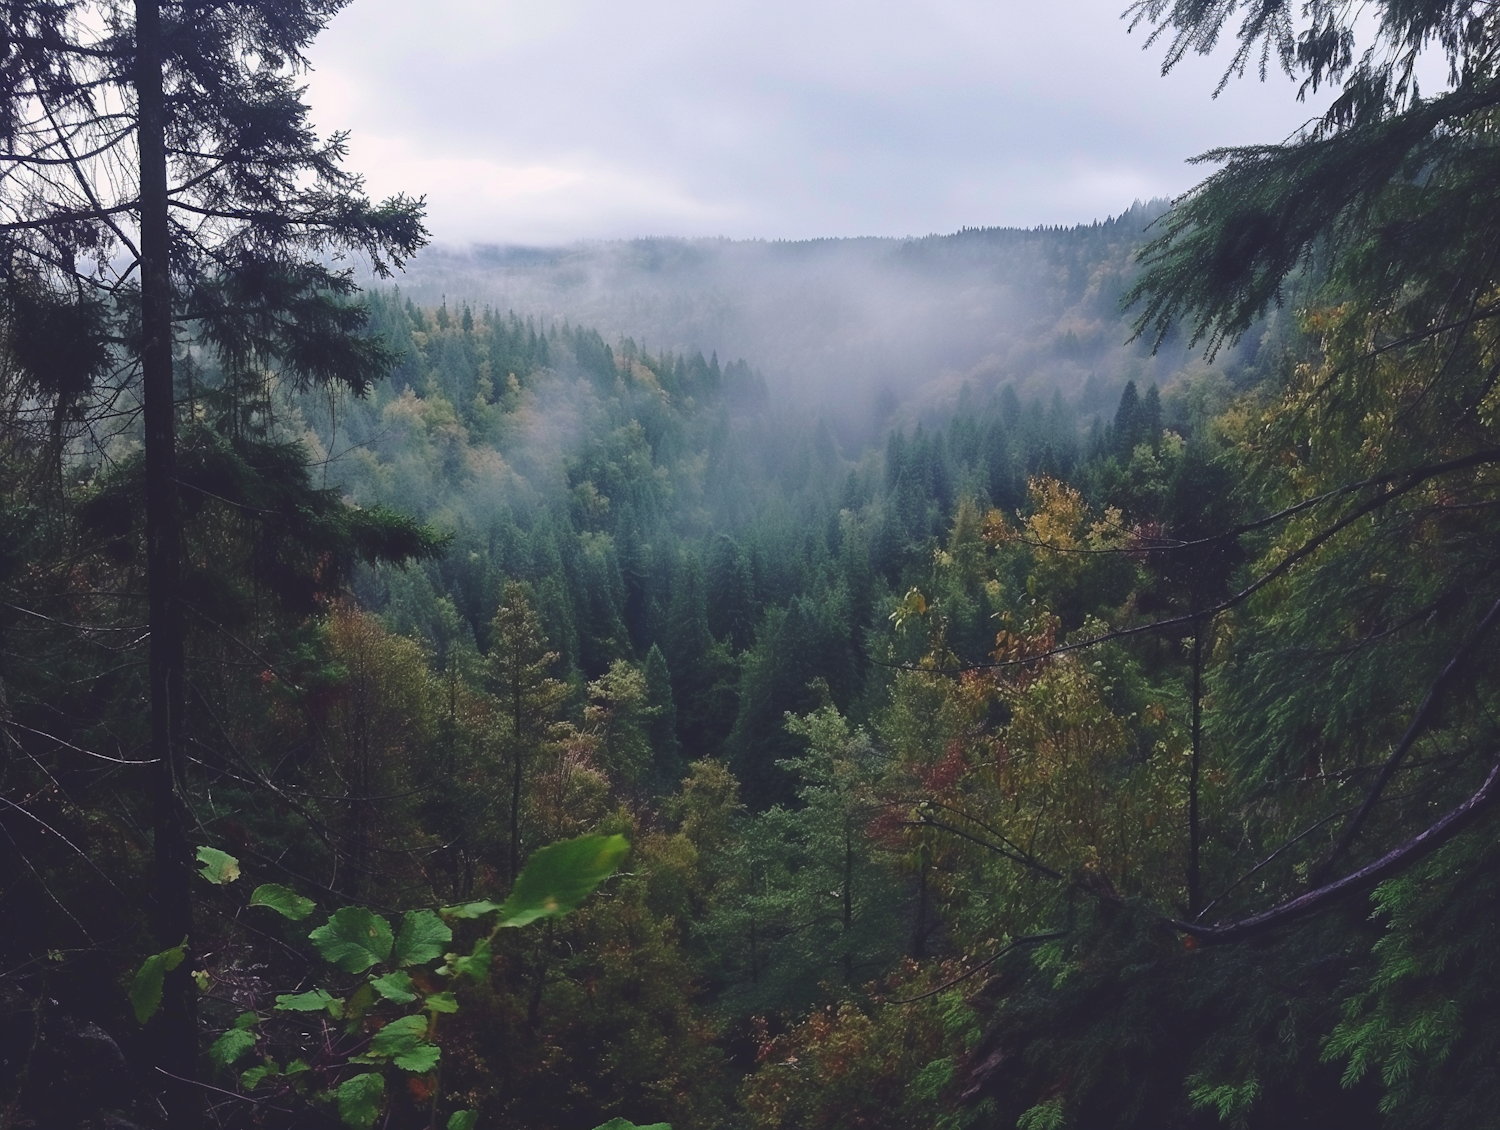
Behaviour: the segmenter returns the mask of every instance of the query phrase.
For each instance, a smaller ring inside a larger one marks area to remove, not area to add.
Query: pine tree
[[[1123,461],[1128,461],[1133,450],[1142,439],[1143,425],[1141,404],[1135,381],[1130,379],[1123,390],[1113,422],[1112,439],[1114,454]]]
[[[1160,392],[1158,386],[1154,383],[1148,388],[1141,407],[1142,437],[1144,441],[1150,443],[1154,450],[1159,448],[1163,426]]]
[[[501,603],[493,620],[488,666],[489,688],[498,700],[500,721],[496,736],[509,768],[507,879],[513,884],[524,858],[521,824],[525,777],[546,743],[551,725],[557,721],[566,695],[566,685],[548,674],[559,656],[549,649],[540,622],[524,586],[512,580],[503,587]]]
[[[178,329],[186,329],[217,355],[232,375],[275,364],[300,383],[341,383],[361,391],[389,360],[381,347],[358,336],[366,315],[346,302],[354,288],[349,275],[324,265],[325,252],[362,251],[381,272],[424,243],[420,203],[402,197],[374,207],[362,196],[358,179],[341,169],[343,136],[321,143],[310,129],[296,76],[306,65],[304,50],[342,4],[280,0],[184,5],[160,1],[48,3],[24,1],[8,8],[0,58],[0,126],[8,172],[0,189],[0,251],[8,265],[10,314],[32,297],[69,323],[74,359],[58,376],[59,404],[80,402],[101,375],[95,346],[107,337],[127,345],[125,380],[136,382],[142,410],[151,737],[156,935],[164,949],[193,936],[191,855],[186,838],[186,691],[175,360]],[[197,1124],[195,998],[191,957],[170,971],[152,1031],[162,1078],[189,1080],[162,1091],[172,1127]]]
[[[746,555],[735,541],[727,535],[720,535],[714,543],[710,554],[706,580],[708,624],[712,635],[725,643],[735,652],[743,651],[752,644],[754,628],[754,602],[753,579]]]
[[[678,721],[670,674],[665,657],[659,646],[653,644],[646,658],[644,672],[646,684],[646,703],[648,710],[647,733],[652,752],[653,775],[658,788],[665,792],[670,790],[680,778],[683,767],[680,742],[677,733]]]

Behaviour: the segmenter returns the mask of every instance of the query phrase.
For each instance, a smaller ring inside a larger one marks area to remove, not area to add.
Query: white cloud
[[[1180,192],[1202,175],[1183,160],[1213,145],[1280,139],[1307,117],[1286,80],[1235,83],[1217,102],[1210,99],[1222,61],[1191,59],[1168,79],[1117,17],[1122,0],[1084,0],[1046,6],[1020,0],[751,0],[429,0],[418,13],[398,0],[355,0],[315,46],[310,95],[320,126],[354,131],[351,166],[368,174],[372,190],[427,193],[438,239],[536,242],[644,234],[787,237],[926,233],[965,226],[1086,221],[1125,208],[1135,196]]]
[[[382,197],[401,192],[426,196],[431,226],[444,241],[490,241],[503,237],[541,243],[617,235],[620,231],[665,231],[684,222],[710,225],[733,220],[729,210],[693,199],[670,185],[606,165],[585,152],[542,162],[486,156],[457,156],[440,150],[426,153],[409,139],[361,135],[351,145],[350,167],[368,170],[367,186],[372,196]],[[500,218],[525,217],[521,225]]]

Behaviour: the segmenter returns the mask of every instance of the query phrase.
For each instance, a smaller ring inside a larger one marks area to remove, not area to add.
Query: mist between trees
[[[825,423],[779,406],[749,363],[649,353],[594,331],[374,293],[368,326],[399,353],[391,374],[361,398],[244,381],[185,357],[186,393],[209,434],[285,453],[297,489],[422,522],[427,560],[330,572],[328,558],[278,565],[276,527],[307,503],[237,499],[235,478],[195,463],[191,590],[237,615],[191,632],[199,834],[259,874],[329,905],[438,906],[503,892],[536,848],[587,832],[624,833],[635,846],[628,872],[546,933],[504,939],[482,984],[463,982],[442,1036],[442,1101],[500,1126],[594,1126],[613,1116],[680,1126],[989,1124],[1046,1104],[1047,1060],[1009,1077],[993,1061],[1007,1024],[1046,1033],[1069,1061],[1106,1026],[1152,1017],[1151,1056],[1178,1047],[1178,1074],[1142,1067],[1126,1076],[1141,1102],[1192,1111],[1190,1019],[1213,1028],[1247,1004],[1246,960],[1294,970],[1381,937],[1357,912],[1254,952],[1182,950],[1172,914],[1229,919],[1294,879],[1309,852],[1262,866],[1254,885],[1224,890],[1247,865],[1241,837],[1323,820],[1353,772],[1328,747],[1312,776],[1294,750],[1328,705],[1304,671],[1327,660],[1234,639],[1280,628],[1227,609],[1232,592],[1314,534],[1311,526],[1215,538],[1244,525],[1241,455],[1314,343],[1289,329],[1262,331],[1261,369],[1195,370],[1085,401],[962,388],[956,411],[925,405],[878,443],[846,452]],[[123,1052],[112,1084],[62,1089],[72,1058],[134,1023],[122,1010],[136,949],[96,940],[132,916],[111,888],[133,872],[129,768],[93,757],[127,708],[131,626],[96,612],[139,573],[127,471],[64,455],[71,480],[48,526],[56,548],[12,561],[88,556],[90,574],[11,571],[6,682],[14,772],[32,782],[16,857],[39,869],[17,891],[55,942],[32,958],[17,935],[12,1000],[52,993],[26,1036],[36,1049],[14,1084],[19,1108],[66,1119],[107,1108],[145,1116]],[[233,1056],[210,1059],[204,1078],[260,1104],[214,1106],[218,1119],[272,1120],[339,1082],[342,1059],[274,1001],[309,977],[295,934],[274,944],[226,886],[199,891],[204,1021],[210,1034],[265,1015]],[[1061,973],[1104,954],[1156,970],[1153,1005],[1104,1008],[1111,982]],[[1298,1051],[1287,1086],[1337,1112],[1374,1101]],[[372,1109],[404,1122],[423,1118],[435,1076],[409,1072]],[[48,477],[57,449],[26,445],[28,406],[14,401],[12,473]],[[1315,979],[1303,990],[1308,1042],[1338,1025],[1339,998]],[[1340,572],[1408,543],[1357,539],[1318,569]],[[1372,645],[1344,649],[1375,696],[1395,674]],[[1130,1042],[1105,1039],[1098,1095]],[[1065,644],[1129,633],[1157,621],[1163,629],[1061,653]],[[1234,763],[1249,748],[1266,767],[1238,783]],[[86,606],[100,626],[76,634]]]
[[[437,247],[426,249],[409,265],[400,282],[403,295],[420,305],[512,312],[543,325],[569,320],[596,328],[610,343],[629,337],[650,351],[748,358],[762,374],[778,405],[820,413],[843,444],[853,450],[879,439],[913,402],[950,413],[965,382],[986,394],[1009,382],[1023,399],[1060,392],[1071,401],[1090,384],[1089,410],[1109,409],[1124,381],[1165,384],[1176,372],[1199,363],[1181,340],[1154,354],[1148,345],[1134,344],[1118,300],[1139,273],[1133,257],[1167,203],[1141,203],[1106,221],[1053,230],[979,229],[917,239],[857,239],[792,242],[652,239],[547,247]],[[1229,374],[1254,361],[1260,335],[1254,335],[1216,365]]]

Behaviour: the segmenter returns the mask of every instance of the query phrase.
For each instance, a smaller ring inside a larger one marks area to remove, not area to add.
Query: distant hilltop
[[[544,247],[504,246],[435,247],[422,253],[399,281],[400,291],[421,306],[470,304],[539,319],[593,325],[609,339],[630,337],[648,349],[746,358],[763,372],[775,397],[858,415],[883,403],[954,399],[965,382],[978,394],[1010,384],[1022,395],[1117,388],[1128,379],[1164,385],[1191,360],[1180,343],[1169,343],[1156,357],[1141,343],[1130,344],[1130,322],[1119,303],[1135,272],[1135,255],[1167,201],[1139,202],[1115,218],[1068,228],[976,228],[917,238],[857,238],[792,241],[650,238]]]

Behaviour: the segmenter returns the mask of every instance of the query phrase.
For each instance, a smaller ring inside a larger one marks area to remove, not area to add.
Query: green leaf
[[[424,1008],[435,1013],[451,1014],[458,1011],[458,1003],[453,993],[449,992],[442,992],[428,996],[424,1002]]]
[[[670,1124],[664,1123],[658,1123],[639,1126],[621,1117],[616,1117],[596,1128],[596,1130],[671,1130]]]
[[[500,904],[487,900],[482,900],[460,905],[442,908],[440,912],[445,918],[469,920],[478,918],[500,909]]]
[[[355,1130],[369,1130],[377,1119],[385,1090],[383,1077],[376,1073],[367,1073],[352,1077],[341,1084],[336,1091],[339,1114],[344,1123]]]
[[[384,918],[362,907],[342,907],[333,914],[325,925],[312,931],[309,936],[325,960],[346,972],[359,973],[389,958],[393,942],[390,926]]]
[[[296,921],[303,920],[311,914],[315,907],[313,900],[306,898],[279,884],[269,883],[258,886],[250,897],[249,905],[267,907],[287,918]]]
[[[362,985],[349,996],[343,1010],[346,1017],[353,1022],[362,1018],[371,1008],[375,1003],[376,995],[371,985],[367,983]]]
[[[199,873],[208,881],[216,885],[224,886],[240,878],[240,864],[236,858],[216,848],[204,846],[197,849],[196,859],[202,865]]]
[[[629,844],[623,835],[588,835],[546,846],[534,853],[522,871],[510,896],[500,909],[500,927],[520,927],[541,918],[561,915],[572,911],[605,879],[617,869],[629,849]]]
[[[445,954],[445,966],[439,971],[455,977],[466,975],[482,981],[487,977],[491,958],[491,948],[489,939],[483,938],[477,942],[471,955],[465,956],[454,953]]]
[[[255,1012],[246,1012],[239,1015],[235,1021],[233,1027],[237,1029],[247,1029],[255,1026],[259,1023],[261,1018]]]
[[[289,1076],[300,1074],[311,1070],[310,1065],[303,1059],[299,1057],[291,1061],[287,1066],[284,1073]]]
[[[239,1082],[242,1089],[248,1091],[253,1091],[266,1077],[280,1074],[274,1065],[260,1065],[247,1070],[240,1075]]]
[[[209,1047],[209,1058],[219,1067],[227,1068],[254,1048],[256,1042],[254,1033],[245,1029],[231,1028],[218,1037]]]
[[[316,988],[303,993],[278,995],[276,999],[275,1010],[282,1011],[315,1012],[327,1009],[336,1019],[342,1011],[342,1000],[333,997],[323,989]]]
[[[416,999],[418,995],[414,988],[410,975],[402,971],[396,971],[372,980],[370,984],[382,997],[397,1004],[406,1004]]]
[[[414,1073],[421,1074],[433,1070],[439,1062],[440,1050],[436,1044],[423,1042],[408,1051],[395,1055],[391,1060],[397,1067]]]
[[[475,1130],[478,1118],[478,1112],[471,1110],[460,1110],[452,1113],[447,1122],[447,1130]]]
[[[445,947],[453,938],[451,929],[431,910],[410,911],[404,916],[399,934],[395,941],[391,956],[393,962],[403,966],[420,965],[442,956]]]
[[[424,1041],[428,1030],[428,1022],[422,1015],[412,1015],[395,1019],[377,1031],[372,1038],[369,1048],[369,1054],[374,1056],[395,1057],[411,1051]]]
[[[139,1024],[145,1024],[161,1005],[165,973],[178,967],[184,959],[185,953],[184,946],[180,945],[153,955],[147,958],[135,975],[129,993],[129,997]]]

